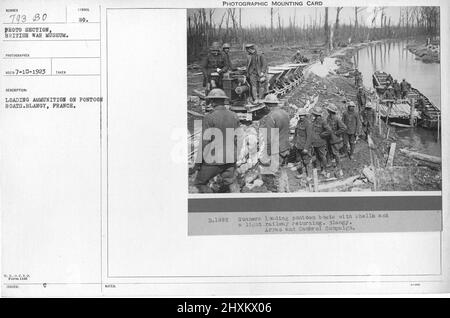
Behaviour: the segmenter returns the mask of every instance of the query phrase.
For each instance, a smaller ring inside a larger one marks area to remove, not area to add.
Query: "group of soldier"
[[[267,132],[266,140],[262,143],[267,147],[259,158],[259,171],[267,189],[272,192],[278,192],[280,171],[280,167],[286,165],[290,154],[294,153],[297,163],[298,179],[311,180],[313,168],[312,157],[316,157],[315,166],[324,177],[330,177],[330,171],[334,171],[334,175],[339,178],[343,176],[341,158],[347,156],[351,160],[354,153],[356,141],[362,130],[366,137],[371,133],[375,123],[375,113],[370,103],[367,103],[361,113],[356,110],[356,105],[353,101],[341,100],[343,104],[347,105],[347,109],[340,118],[338,108],[335,104],[327,103],[322,106],[315,106],[310,113],[303,108],[298,111],[298,119],[292,147],[289,140],[290,132],[290,119],[288,113],[282,108],[276,95],[268,94],[264,100],[269,112],[260,120],[260,129],[265,128]],[[230,142],[234,143],[237,141],[227,141],[226,129],[237,129],[240,125],[238,116],[233,112],[227,109],[225,102],[228,98],[223,90],[217,88],[211,90],[207,97],[215,111],[206,114],[203,120],[203,132],[209,128],[218,129],[224,137],[222,141],[214,146],[221,148],[213,151],[221,154],[215,161],[207,163],[203,161],[197,167],[198,172],[195,181],[195,185],[200,193],[213,191],[208,186],[209,181],[217,175],[221,175],[224,192],[238,192],[239,189],[235,181],[235,171],[237,158],[236,153],[230,154],[230,151],[236,151],[236,147],[226,149]],[[208,134],[203,134],[202,153],[205,148],[214,139]],[[272,129],[277,129],[278,142],[275,147],[271,144],[272,139],[271,135]],[[324,107],[326,111],[326,117],[324,113]]]
[[[203,59],[201,64],[204,81],[203,83],[206,88],[206,93],[207,93],[216,88],[222,88],[222,81],[224,74],[235,69],[232,64],[232,62],[229,54],[230,46],[228,43],[223,43],[222,48],[218,42],[213,42],[208,53]],[[267,65],[263,54],[257,51],[255,44],[246,44],[245,49],[247,53],[247,63],[246,67],[247,73],[247,78],[251,88],[251,92],[252,102],[257,102],[264,98],[264,94],[267,83]]]
[[[332,103],[326,103],[322,106],[315,106],[310,112],[300,108],[297,114],[298,120],[292,146],[289,141],[290,131],[290,119],[288,113],[282,108],[276,95],[270,93],[263,99],[264,91],[260,90],[261,84],[265,79],[267,67],[263,55],[257,52],[253,43],[245,46],[248,54],[247,65],[247,74],[252,90],[252,94],[261,100],[267,106],[268,112],[260,121],[260,129],[264,128],[267,133],[265,140],[259,145],[266,147],[259,157],[259,171],[267,189],[272,192],[278,192],[279,186],[280,167],[286,165],[290,154],[294,154],[297,162],[297,179],[311,180],[313,168],[313,156],[316,159],[314,163],[318,171],[325,177],[330,177],[332,170],[337,178],[343,177],[341,158],[348,156],[351,161],[355,151],[355,145],[359,136],[367,138],[373,131],[376,115],[361,85],[358,90],[357,97],[358,108],[353,101],[341,100],[344,110],[342,117],[338,115],[338,107]],[[204,132],[209,128],[213,128],[221,132],[223,137],[222,141],[215,145],[214,154],[221,154],[213,160],[205,162],[204,157],[196,166],[197,175],[194,183],[199,192],[203,193],[212,191],[208,184],[211,179],[218,175],[222,178],[223,192],[239,192],[235,177],[235,173],[237,157],[235,140],[227,140],[227,129],[236,129],[241,125],[237,114],[229,110],[225,105],[225,101],[229,98],[221,88],[219,82],[209,82],[214,71],[222,74],[233,68],[228,55],[229,45],[224,43],[221,52],[219,43],[214,43],[208,55],[204,60],[202,65],[209,90],[206,98],[214,110],[204,116],[202,125],[203,133],[202,148],[197,152],[203,155],[205,147],[213,141],[214,137]],[[277,133],[278,141],[273,147],[271,133],[275,128]],[[230,150],[227,146],[231,142],[235,145]],[[304,60],[300,53],[295,57]]]
[[[309,61],[309,59],[305,56],[302,54],[300,50],[297,50],[293,57],[291,58],[291,62],[294,63],[308,63]]]
[[[230,58],[230,49],[231,47],[229,43],[225,43],[221,46],[219,42],[213,42],[208,53],[202,60],[201,65],[203,76],[203,86],[206,87],[206,95],[214,88],[223,88],[222,80],[224,75],[228,72],[236,70]],[[246,74],[251,91],[251,102],[257,103],[263,100],[268,83],[267,76],[268,67],[263,53],[259,52],[254,44],[249,43],[244,46],[247,53]],[[299,49],[290,60],[294,63],[305,63],[310,62],[308,58],[300,53]],[[323,64],[323,50],[320,53],[320,59]]]
[[[409,91],[411,87],[411,85],[404,79],[399,84],[396,79],[392,81],[392,76],[389,74],[387,78],[386,85],[387,89],[383,95],[383,99],[395,100],[398,99],[406,99]]]

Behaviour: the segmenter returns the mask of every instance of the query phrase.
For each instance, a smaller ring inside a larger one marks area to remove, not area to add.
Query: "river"
[[[441,108],[440,93],[440,64],[434,63],[430,64],[414,59],[417,57],[407,49],[407,41],[402,41],[398,42],[392,42],[378,43],[361,49],[354,55],[354,63],[362,73],[364,86],[369,88],[373,87],[372,82],[372,75],[376,70],[388,72],[400,82],[404,78],[416,88],[429,98],[437,107]],[[432,155],[441,156],[441,151],[440,142],[436,142],[437,138],[437,132],[418,128],[396,128],[397,133],[405,142],[418,151]]]

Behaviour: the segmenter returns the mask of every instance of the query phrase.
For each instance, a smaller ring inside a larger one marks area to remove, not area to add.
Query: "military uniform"
[[[391,89],[389,89],[385,91],[383,95],[383,99],[392,100],[396,99],[395,98],[395,95],[393,90]]]
[[[361,112],[364,108],[367,102],[367,96],[364,90],[358,90],[356,97],[358,107],[358,111]]]
[[[327,124],[331,129],[331,133],[327,140],[327,144],[328,152],[329,156],[334,158],[337,166],[340,166],[340,160],[339,151],[343,146],[343,135],[347,128],[341,119],[335,114],[330,114],[327,119]]]
[[[362,113],[361,116],[362,116],[362,120],[363,132],[364,132],[366,137],[370,134],[371,134],[375,125],[376,115],[374,110],[375,109],[366,107]]]
[[[391,109],[393,105],[394,99],[395,101],[395,96],[394,92],[392,88],[390,85],[391,89],[387,89],[383,94],[383,99],[386,100],[386,104],[388,108],[388,114],[390,114]]]
[[[411,86],[409,83],[403,80],[400,84],[401,92],[403,100],[404,99],[406,98]]]
[[[247,77],[252,89],[252,94],[254,99],[263,98],[264,93],[266,84],[266,80],[264,78],[267,71],[267,65],[263,54],[259,53],[255,50],[255,51],[247,56]]]
[[[291,59],[292,62],[295,63],[306,63],[310,60],[304,56],[300,53],[296,53]]]
[[[218,82],[216,84],[216,88],[222,88],[222,74],[228,71],[228,67],[226,59],[223,53],[218,53],[220,54],[215,55],[210,52],[202,61],[201,64],[203,75],[204,77],[203,86],[207,86],[211,81],[211,74],[218,71],[216,69],[220,69]]]
[[[233,68],[231,60],[229,53],[223,52],[223,53],[225,60],[225,61],[227,65],[227,70],[229,71],[233,70]]]
[[[279,107],[272,107],[270,112],[262,118],[260,128],[265,129],[265,133],[260,133],[260,144],[265,151],[262,151],[262,155],[260,158],[260,172],[268,190],[273,192],[277,192],[279,187],[280,165],[284,165],[287,159],[290,147],[289,140],[289,136],[290,132],[289,127],[289,114]],[[274,140],[275,144],[272,144],[271,139],[277,137],[273,134],[272,129],[278,129],[278,140]]]
[[[289,142],[289,136],[290,132],[289,127],[289,116],[287,112],[278,107],[276,107],[270,111],[270,113],[265,116],[261,119],[261,123],[260,128],[265,128],[267,133],[264,143],[266,146],[266,151],[268,156],[279,155],[285,157],[289,151],[290,147]],[[271,129],[278,128],[278,148],[276,148],[276,144],[272,146],[271,140],[276,137],[272,133]]]
[[[387,74],[389,75],[386,77],[386,84],[387,86],[391,86],[393,83],[393,76],[392,78],[391,74]]]
[[[351,157],[353,154],[356,141],[356,137],[359,132],[361,123],[360,122],[360,117],[357,112],[353,110],[354,111],[346,110],[343,115],[343,122],[347,128],[344,134],[344,151]],[[348,144],[351,147],[348,150]]]
[[[326,122],[320,115],[312,120],[312,129],[313,135],[312,133],[311,143],[317,160],[323,171],[326,167],[327,163],[326,155],[327,157],[327,150],[326,148],[327,144],[325,139],[331,135],[331,129]]]
[[[202,125],[202,152],[198,154],[202,156],[201,166],[196,176],[195,183],[200,192],[212,192],[207,186],[209,180],[220,174],[221,175],[225,186],[230,186],[234,181],[235,166],[237,154],[236,140],[227,140],[227,136],[226,132],[227,128],[237,129],[240,125],[238,116],[233,112],[226,109],[225,106],[216,106],[213,112],[205,115]],[[207,136],[209,128],[215,128],[222,133],[222,142],[218,143],[214,142],[214,135],[210,138]],[[230,149],[227,145],[232,144],[234,149]],[[212,149],[207,149],[209,144]]]
[[[395,98],[399,99],[400,97],[401,99],[401,88],[400,83],[399,83],[396,81],[395,80],[393,84],[392,84],[394,91]]]
[[[362,73],[358,71],[356,71],[355,74],[355,86],[357,86],[357,87],[361,85],[362,83]]]
[[[311,165],[311,143],[312,139],[313,131],[312,125],[309,119],[305,115],[304,119],[299,119],[297,126],[295,130],[294,141],[294,145],[296,152],[296,157],[297,161],[301,161],[303,167],[306,168],[308,175],[312,172]],[[303,171],[302,167],[298,169],[301,174]]]

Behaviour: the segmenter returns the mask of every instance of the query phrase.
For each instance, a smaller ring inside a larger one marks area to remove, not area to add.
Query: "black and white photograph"
[[[203,8],[187,10],[187,98],[189,193],[263,193],[441,191],[441,102],[440,43],[440,7],[414,6],[381,7],[377,7],[251,8]]]
[[[281,313],[288,305],[273,303],[271,298],[313,296],[357,297],[438,294],[449,293],[449,164],[449,111],[442,105],[449,104],[450,3],[443,0],[317,1],[139,0],[44,0],[38,1],[0,0],[1,35],[0,144],[0,228],[1,234],[0,297],[179,297],[163,309],[169,313],[195,313],[203,316],[239,312]]]

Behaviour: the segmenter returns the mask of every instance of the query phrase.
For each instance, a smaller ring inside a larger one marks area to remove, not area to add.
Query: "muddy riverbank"
[[[425,63],[440,63],[440,46],[439,44],[434,42],[430,42],[428,45],[422,41],[416,41],[408,45],[408,50],[416,56],[416,59],[420,60]]]

